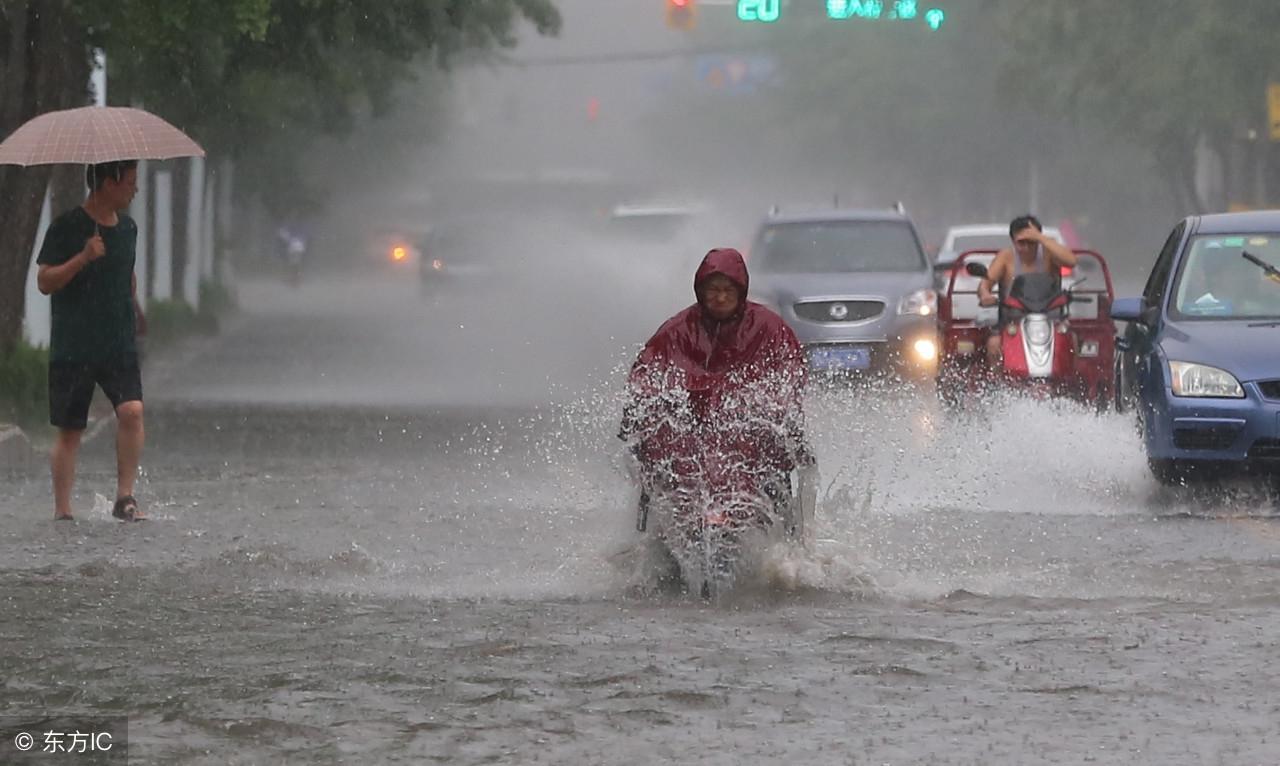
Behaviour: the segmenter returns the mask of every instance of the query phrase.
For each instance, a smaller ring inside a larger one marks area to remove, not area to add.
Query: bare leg
[[[116,441],[117,463],[117,499],[133,495],[135,483],[144,442],[143,405],[141,401],[122,402],[116,409],[117,419],[117,437]],[[145,518],[140,511],[135,513],[135,518]]]
[[[999,370],[1001,366],[1002,356],[1002,335],[998,332],[993,332],[988,338],[986,344],[986,349],[987,359],[990,369],[994,372]]]
[[[71,494],[74,482],[77,456],[81,441],[83,430],[59,429],[51,454],[51,470],[55,504],[55,519],[72,519]]]

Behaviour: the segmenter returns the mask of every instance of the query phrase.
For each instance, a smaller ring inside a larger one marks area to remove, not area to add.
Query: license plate
[[[871,360],[869,348],[860,346],[852,347],[822,347],[809,349],[809,360],[811,367],[818,369],[841,370],[859,370],[869,368]]]

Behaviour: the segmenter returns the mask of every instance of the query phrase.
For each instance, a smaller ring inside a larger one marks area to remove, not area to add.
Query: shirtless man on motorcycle
[[[1007,295],[1014,279],[1023,274],[1040,272],[1058,275],[1062,267],[1073,268],[1078,260],[1070,248],[1044,233],[1040,221],[1032,214],[1014,218],[1009,227],[1013,247],[1000,250],[988,269],[978,288],[979,304],[985,307],[997,306],[1001,302],[994,289],[999,284],[999,296]],[[997,368],[1001,361],[1001,332],[993,332],[986,341],[987,358],[992,367]],[[1001,329],[1006,325],[1002,313],[997,327]]]

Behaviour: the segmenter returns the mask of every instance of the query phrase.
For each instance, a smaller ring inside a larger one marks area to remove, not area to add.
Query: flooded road
[[[656,267],[621,290],[590,290],[610,277],[606,264],[536,295],[450,291],[424,299],[413,282],[382,275],[316,280],[293,290],[270,281],[245,284],[242,315],[221,335],[155,364],[148,379],[148,443],[139,497],[155,521],[131,526],[110,521],[111,439],[93,439],[83,453],[74,524],[53,524],[45,476],[0,484],[0,715],[118,713],[130,716],[131,763],[411,763],[1274,764],[1280,605],[1280,531],[1267,493],[1247,485],[1207,494],[1159,489],[1148,479],[1136,436],[1126,419],[1014,402],[973,421],[942,419],[923,395],[814,388],[808,410],[821,472],[818,541],[813,550],[772,549],[760,571],[719,603],[659,590],[635,550],[634,493],[617,462],[618,364],[689,291],[685,278]]]

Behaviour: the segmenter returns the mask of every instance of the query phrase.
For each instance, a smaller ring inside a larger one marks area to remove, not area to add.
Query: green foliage
[[[217,333],[219,325],[218,312],[204,306],[198,312],[180,298],[171,300],[154,300],[149,302],[146,309],[147,323],[147,343],[153,348],[164,348],[183,338],[194,334],[212,335]]]
[[[200,313],[209,313],[216,317],[223,315],[235,309],[236,305],[233,295],[227,287],[218,281],[202,281],[200,285]]]
[[[992,36],[988,16],[973,9],[949,19],[946,34],[935,33],[924,24],[832,22],[824,17],[771,26],[763,44],[779,65],[777,83],[748,96],[697,85],[686,102],[662,117],[658,127],[661,146],[692,168],[714,162],[732,172],[741,166],[749,183],[768,177],[773,188],[798,177],[804,201],[812,203],[838,192],[844,204],[888,204],[902,198],[917,216],[943,221],[961,215],[990,215],[979,211],[1025,208],[1028,163],[1062,144],[1053,124],[1024,107],[1013,108],[1003,101],[995,86],[1003,43]],[[723,135],[719,142],[687,140],[702,135]]]
[[[1275,30],[1280,29],[1280,4],[1267,0],[1233,0],[1229,3],[1207,3],[1202,0],[1162,0],[1156,9],[1151,3],[1117,3],[1112,0],[1079,0],[1069,3],[1046,3],[1035,0],[998,0],[1002,36],[1012,47],[1002,67],[1003,90],[1017,101],[1052,110],[1066,120],[1102,125],[1107,131],[1147,148],[1156,168],[1180,189],[1184,204],[1204,209],[1210,201],[1196,199],[1192,184],[1195,146],[1203,139],[1224,155],[1232,143],[1242,141],[1250,129],[1265,133],[1265,84],[1280,71],[1274,55]]]
[[[412,78],[413,65],[426,55],[443,62],[458,51],[513,45],[512,28],[521,17],[531,20],[542,34],[558,31],[560,20],[551,0],[382,0],[374,4],[357,0],[233,0],[217,3],[188,0],[81,0],[86,22],[97,31],[98,42],[107,49],[114,101],[137,101],[183,128],[213,153],[244,159],[242,181],[264,193],[269,207],[282,214],[293,197],[314,197],[298,170],[298,160],[314,136],[348,134],[364,117],[384,114],[393,103],[395,86]]]
[[[193,334],[212,335],[219,331],[221,318],[236,308],[235,300],[225,285],[215,281],[202,281],[199,288],[200,293],[199,310],[195,310],[186,301],[179,299],[150,301],[146,307],[147,329],[147,342],[155,348],[162,348]]]
[[[839,23],[794,18],[775,25],[737,25],[744,46],[772,55],[779,67],[775,85],[746,94],[695,83],[654,122],[656,145],[680,167],[709,177],[737,172],[748,187],[766,186],[778,202],[823,200],[838,191],[844,204],[883,204],[901,198],[929,237],[953,222],[1018,215],[1031,206],[1034,177],[1036,212],[1048,220],[1071,217],[1086,240],[1108,256],[1145,263],[1178,216],[1224,203],[1196,198],[1196,148],[1202,141],[1217,149],[1236,189],[1268,152],[1274,165],[1272,200],[1280,189],[1280,146],[1245,145],[1250,128],[1266,137],[1264,83],[1280,77],[1280,61],[1270,52],[1280,21],[1280,4],[1267,0],[1137,2],[1009,0],[953,0],[943,34],[908,25]]]
[[[0,421],[12,422],[24,427],[36,425],[48,419],[48,349],[33,347],[22,341],[9,353],[0,352]]]

